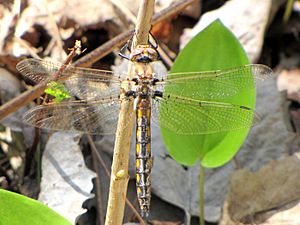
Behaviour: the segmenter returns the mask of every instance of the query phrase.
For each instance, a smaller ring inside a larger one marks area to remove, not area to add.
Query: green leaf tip
[[[40,202],[35,200],[6,190],[0,189],[0,225],[61,225],[71,225],[71,223],[60,215]]]

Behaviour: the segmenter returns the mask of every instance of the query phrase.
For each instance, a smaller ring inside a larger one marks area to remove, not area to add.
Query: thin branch
[[[98,172],[97,172],[98,170],[96,162],[97,156],[98,155],[100,156],[98,152],[90,135],[87,135],[88,140],[92,149],[91,154],[92,152],[92,162],[93,168],[96,173],[96,177],[95,182],[97,207],[97,213],[98,223],[101,225],[105,224],[104,223],[104,219],[102,215],[103,213],[102,207],[102,203],[101,186],[100,178]],[[92,145],[93,143],[93,147]]]

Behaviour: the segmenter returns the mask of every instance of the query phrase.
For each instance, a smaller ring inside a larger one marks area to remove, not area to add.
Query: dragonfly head
[[[157,49],[155,49],[149,45],[139,45],[132,51],[131,56],[131,61],[137,62],[140,63],[149,63],[157,60],[158,58],[158,54],[156,50]]]

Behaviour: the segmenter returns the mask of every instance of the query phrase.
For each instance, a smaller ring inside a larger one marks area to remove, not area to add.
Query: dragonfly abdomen
[[[148,216],[149,214],[151,194],[151,185],[150,174],[152,165],[151,150],[151,138],[150,121],[151,111],[150,104],[150,100],[146,99],[141,99],[137,106],[136,125],[136,179],[137,193],[140,207],[142,216]]]

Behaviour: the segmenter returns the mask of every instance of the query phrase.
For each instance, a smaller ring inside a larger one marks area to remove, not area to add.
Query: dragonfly
[[[128,60],[134,65],[130,75],[118,74],[111,71],[76,67],[69,65],[56,78],[55,82],[61,85],[58,89],[69,97],[37,106],[27,112],[24,116],[24,121],[36,127],[54,130],[62,130],[77,131],[92,134],[114,134],[117,126],[117,120],[122,100],[134,101],[132,113],[135,113],[136,133],[136,180],[137,194],[142,216],[148,217],[150,211],[151,189],[151,182],[150,175],[152,167],[151,142],[151,127],[152,123],[181,135],[199,135],[238,130],[251,127],[257,116],[253,108],[231,103],[228,99],[244,91],[254,89],[257,83],[266,79],[272,75],[272,71],[268,66],[257,64],[245,65],[224,70],[187,72],[163,74],[157,74],[152,70],[151,63],[159,60],[159,55],[155,46],[148,44],[146,45],[139,45],[130,52],[129,56],[119,54],[124,58]],[[34,59],[25,59],[17,64],[17,68],[21,74],[37,83],[46,82],[51,83],[63,65],[50,61]],[[123,100],[120,96],[124,83],[127,88]]]

